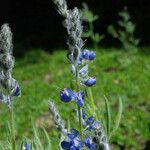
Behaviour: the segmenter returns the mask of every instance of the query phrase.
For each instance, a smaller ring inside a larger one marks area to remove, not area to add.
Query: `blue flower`
[[[84,50],[82,53],[82,55],[83,59],[87,60],[91,60],[90,61],[95,59],[96,55],[94,51]]]
[[[89,87],[90,87],[96,84],[96,77],[90,77],[84,81],[84,85],[88,86]]]
[[[91,51],[84,49],[86,50],[82,51],[82,57],[87,60],[89,59],[89,52]]]
[[[66,141],[62,141],[61,144],[61,146],[63,149],[70,150],[71,144],[71,143]]]
[[[61,143],[61,147],[66,150],[81,150],[81,149],[83,146],[83,144],[80,139],[79,133],[76,129],[72,129],[70,133],[68,135],[68,141],[62,141]]]
[[[89,56],[89,60],[94,60],[96,56],[95,52],[94,51],[90,51]]]
[[[89,125],[90,125],[94,123],[94,116],[92,116],[88,118],[86,122],[88,126]]]
[[[28,144],[25,145],[25,150],[30,150],[30,145]]]
[[[100,127],[100,122],[98,121],[94,122],[94,117],[93,116],[89,117],[86,121],[86,126],[87,124],[86,130],[87,130],[91,131],[95,129],[99,129]]]
[[[96,148],[96,146],[92,139],[92,137],[86,137],[84,141],[84,144],[91,150],[95,150]]]
[[[84,92],[77,92],[75,95],[75,100],[76,100],[78,105],[81,107],[84,105],[84,99],[85,95]]]
[[[72,100],[74,95],[73,91],[70,90],[66,88],[65,87],[63,91],[60,91],[60,99],[64,102],[68,102]]]

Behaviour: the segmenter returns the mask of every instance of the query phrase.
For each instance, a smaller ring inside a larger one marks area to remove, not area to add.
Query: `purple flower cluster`
[[[67,140],[62,141],[61,146],[63,149],[68,150],[80,150],[84,147],[89,148],[87,149],[92,150],[96,149],[96,145],[93,141],[93,136],[95,127],[100,125],[100,122],[97,121],[97,122],[94,121],[94,117],[92,116],[88,118],[86,118],[86,114],[84,109],[84,105],[85,93],[81,91],[74,91],[67,88],[64,88],[64,89],[60,91],[60,97],[61,101],[67,103],[71,101],[75,101],[80,109],[82,118],[82,122],[84,129],[84,139],[81,140],[80,133],[76,129],[72,129],[68,134],[67,136]],[[78,75],[78,80],[79,84],[85,86],[90,87],[96,84],[96,77],[88,77],[88,63],[94,60],[96,56],[95,52],[87,50],[85,50],[80,53],[78,60],[74,63],[71,60],[72,66],[71,72],[77,77]],[[71,53],[69,57],[70,59],[71,57]],[[78,116],[79,118],[79,113]]]
[[[81,52],[77,61],[77,64],[75,63],[76,64],[72,63],[71,73],[72,72],[74,74],[76,74],[76,66],[78,66],[79,70],[78,72],[81,85],[83,85],[89,87],[90,87],[96,84],[96,77],[88,77],[88,67],[89,63],[95,59],[96,55],[94,51],[90,51],[86,49]]]
[[[85,136],[84,141],[81,141],[80,135],[79,131],[78,131],[75,129],[71,129],[70,134],[69,132],[67,136],[68,140],[66,142],[65,140],[61,142],[61,147],[66,150],[80,150],[85,147],[89,149],[90,150],[96,150],[97,148],[96,144],[93,141],[93,136],[92,136],[94,133],[95,129],[99,126],[100,126],[100,122],[98,121],[94,122],[94,118],[93,116],[89,117],[86,121],[86,116],[85,111],[82,111],[82,119],[85,120],[86,124],[85,122],[85,127],[84,132]],[[87,136],[87,131],[90,131],[90,134],[88,135]]]

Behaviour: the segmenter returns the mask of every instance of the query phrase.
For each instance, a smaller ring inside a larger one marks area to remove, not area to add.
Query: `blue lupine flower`
[[[28,144],[25,145],[25,150],[30,150],[30,145]]]
[[[84,81],[84,85],[88,86],[89,87],[90,87],[96,84],[96,77],[90,77]]]
[[[70,90],[66,88],[65,87],[63,91],[60,91],[60,99],[64,102],[68,102],[72,100],[73,99],[73,95],[74,95],[73,91]]]
[[[94,123],[94,116],[92,116],[88,118],[86,122],[88,126],[89,125],[90,125]]]
[[[73,130],[72,128],[70,133],[68,133],[68,138],[71,140],[79,136],[79,131],[77,131],[77,130],[73,128]]]
[[[90,117],[86,120],[87,127],[85,128],[90,131],[93,129],[94,119],[94,117],[92,116]]]
[[[83,51],[82,52],[82,57],[87,60],[89,59],[89,53],[90,51],[86,49]]]
[[[82,55],[83,59],[90,60],[94,60],[96,56],[96,55],[94,51],[84,50],[82,53]]]
[[[96,56],[95,52],[94,51],[90,51],[89,56],[89,60],[94,60]]]
[[[95,150],[96,148],[96,146],[92,139],[92,137],[86,137],[84,141],[84,144],[91,150]]]
[[[91,131],[95,129],[99,129],[100,125],[100,121],[98,121],[94,122],[94,117],[92,116],[90,117],[86,120],[86,122],[87,126],[85,130],[87,130]]]
[[[80,149],[84,146],[83,145],[81,141],[79,136],[79,132],[75,129],[72,129],[70,133],[68,135],[68,140],[70,141],[63,141],[61,142],[61,146],[63,149],[70,150],[82,150]]]
[[[77,92],[75,95],[75,100],[76,100],[78,105],[81,107],[84,105],[84,99],[85,95],[84,92]]]

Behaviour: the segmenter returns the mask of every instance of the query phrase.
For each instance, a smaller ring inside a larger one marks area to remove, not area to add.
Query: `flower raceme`
[[[80,136],[79,130],[78,132],[76,129],[71,129],[70,133],[67,134],[67,139],[68,139],[67,141],[65,140],[61,142],[61,147],[65,150],[80,150],[84,148],[85,147],[86,147],[90,150],[95,150],[97,149],[96,145],[93,141],[93,139],[92,135],[97,127],[101,125],[100,122],[96,121],[95,123],[94,118],[93,116],[89,117],[86,121],[85,119],[87,117],[85,117],[86,115],[84,111],[82,111],[84,115],[82,115],[82,116],[86,123],[85,125],[85,129],[84,132],[89,131],[90,131],[90,135],[86,136],[82,142]],[[86,132],[85,135],[87,135]]]
[[[88,65],[95,59],[96,55],[94,51],[86,50],[88,49],[82,50],[84,43],[82,39],[83,26],[82,25],[82,17],[80,11],[76,7],[73,9],[69,9],[65,0],[53,0],[57,7],[57,11],[58,11],[60,15],[64,17],[64,21],[63,25],[67,30],[68,37],[67,40],[68,49],[67,58],[69,59],[71,66],[72,80],[74,81],[76,88],[75,86],[76,91],[66,88],[60,91],[60,98],[62,102],[67,103],[73,101],[77,102],[77,114],[79,126],[78,125],[79,132],[75,129],[71,129],[71,131],[67,130],[67,134],[65,134],[65,138],[61,143],[61,145],[62,149],[67,150],[80,150],[87,149],[92,150],[96,150],[100,149],[98,143],[101,143],[101,139],[100,142],[97,140],[102,138],[97,136],[95,139],[99,142],[94,142],[95,133],[95,129],[96,131],[102,128],[102,123],[101,125],[99,121],[95,121],[93,116],[92,116],[88,118],[86,117],[86,113],[84,110],[84,105],[85,93],[81,91],[82,87],[79,86],[81,86],[90,87],[96,84],[96,77],[89,77],[88,74]]]

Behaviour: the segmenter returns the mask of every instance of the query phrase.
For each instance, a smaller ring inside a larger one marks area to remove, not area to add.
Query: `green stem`
[[[90,105],[91,105],[94,112],[95,119],[98,120],[98,115],[97,117],[96,109],[93,97],[92,91],[90,87],[86,88],[89,90],[87,92],[88,96],[89,100],[90,98]]]
[[[14,121],[14,117],[13,106],[13,102],[10,109],[10,113],[11,125],[11,140],[12,146],[12,150],[16,150],[16,145],[15,138],[15,134]]]
[[[83,140],[83,132],[82,121],[81,108],[77,103],[78,111],[79,123],[79,127],[81,139],[82,142]],[[80,86],[78,72],[78,65],[76,68],[76,86],[78,93],[80,90]]]

